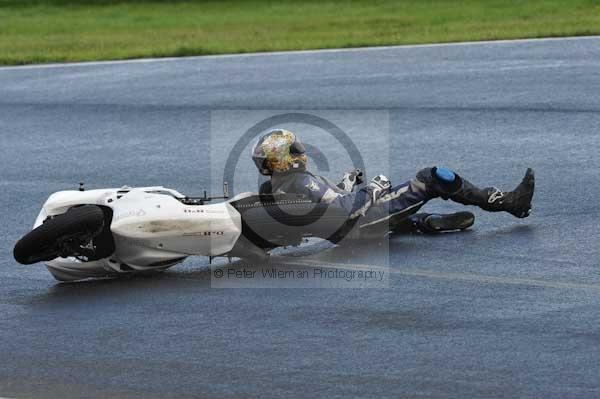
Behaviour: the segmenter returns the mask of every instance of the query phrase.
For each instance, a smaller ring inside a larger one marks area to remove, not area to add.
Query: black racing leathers
[[[521,183],[513,191],[505,193],[494,187],[480,189],[465,179],[445,168],[430,167],[420,170],[414,178],[403,183],[392,187],[374,202],[367,186],[355,192],[344,191],[327,179],[305,171],[275,175],[261,187],[261,192],[278,192],[302,194],[314,202],[323,202],[335,205],[348,211],[349,219],[358,220],[362,233],[375,229],[379,231],[404,223],[407,217],[417,212],[421,206],[431,199],[440,197],[467,205],[474,205],[491,212],[506,211],[520,218],[529,216],[534,189],[534,175],[532,170],[528,169]]]
[[[354,192],[345,191],[326,178],[305,171],[273,175],[270,181],[265,182],[261,188],[261,193],[291,193],[302,194],[314,202],[325,202],[343,208],[348,212],[349,218],[356,218],[360,217],[359,224],[367,228],[373,225],[388,221],[392,223],[396,220],[403,219],[415,212],[426,202],[431,198],[433,198],[425,183],[416,178],[391,188],[373,204],[367,188],[362,188]]]

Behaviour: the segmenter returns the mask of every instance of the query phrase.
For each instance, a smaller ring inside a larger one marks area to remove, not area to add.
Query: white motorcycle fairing
[[[111,208],[113,217],[110,227],[115,243],[115,251],[110,257],[94,261],[83,262],[73,257],[56,259],[46,262],[46,266],[55,278],[62,281],[77,280],[90,277],[105,277],[137,271],[162,270],[181,262],[189,255],[219,256],[228,253],[234,246],[242,231],[241,217],[237,210],[227,202],[207,205],[187,205],[180,200],[186,197],[174,190],[158,187],[107,189],[80,191],[62,191],[52,194],[45,203],[35,223],[34,228],[39,227],[47,217],[64,213],[70,208],[77,205],[91,204]]]

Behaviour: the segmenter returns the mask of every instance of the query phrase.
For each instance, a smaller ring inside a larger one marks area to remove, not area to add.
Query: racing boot
[[[464,211],[450,214],[438,214],[418,213],[410,216],[409,218],[415,230],[425,234],[432,234],[450,231],[464,230],[470,227],[474,224],[475,217],[473,213]]]
[[[494,212],[499,212],[504,211],[509,213],[518,218],[526,218],[531,213],[531,202],[533,197],[535,185],[535,179],[533,170],[528,168],[524,177],[519,185],[512,191],[505,193],[495,187],[489,187],[481,189],[464,179],[462,179],[462,185],[460,189],[449,196],[451,200],[467,205],[475,205],[487,211]]]
[[[449,214],[438,214],[420,213],[414,214],[406,218],[399,220],[390,219],[390,224],[391,232],[395,234],[422,233],[425,234],[433,234],[451,231],[463,230],[471,227],[474,223],[475,216],[470,212],[457,212]]]
[[[440,233],[446,231],[465,230],[472,226],[475,221],[475,216],[470,212],[457,212],[455,213],[443,214],[417,213],[409,217],[409,218],[416,230],[420,231],[422,233]]]

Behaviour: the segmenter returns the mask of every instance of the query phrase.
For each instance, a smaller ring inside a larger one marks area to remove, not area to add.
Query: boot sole
[[[515,217],[520,218],[526,218],[530,215],[532,207],[531,203],[532,201],[535,189],[535,175],[533,169],[528,168],[524,177],[521,183],[527,186],[529,190],[521,195],[516,199],[523,201],[522,200],[526,199],[526,204],[520,211],[516,212],[511,212]]]

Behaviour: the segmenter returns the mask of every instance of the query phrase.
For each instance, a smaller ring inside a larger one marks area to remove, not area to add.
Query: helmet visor
[[[263,138],[259,138],[261,139],[257,140],[252,149],[251,154],[252,159],[260,173],[264,175],[268,175],[270,173],[266,167],[266,155],[262,147]]]
[[[290,154],[295,155],[302,155],[306,153],[306,150],[304,146],[300,141],[296,140],[294,140],[290,147]]]

